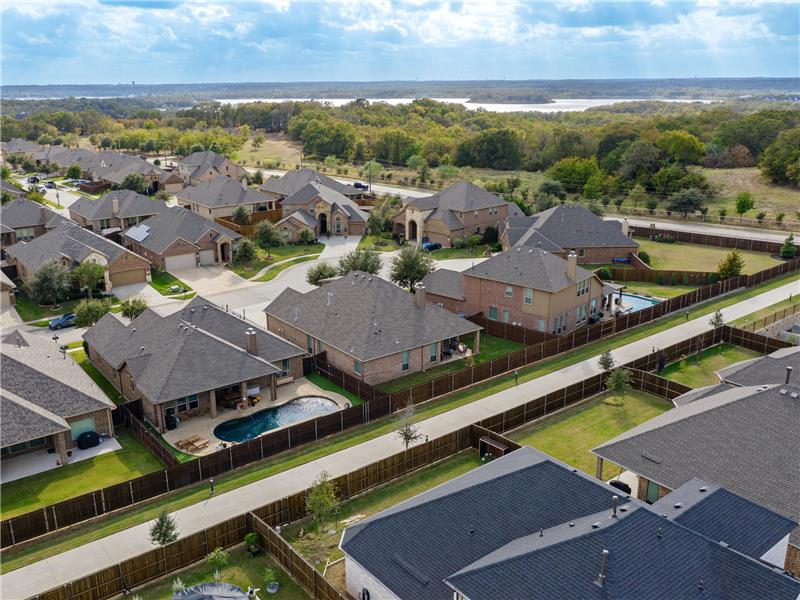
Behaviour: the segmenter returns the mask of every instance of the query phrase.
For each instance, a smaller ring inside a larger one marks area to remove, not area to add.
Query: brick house
[[[697,480],[668,496],[669,504],[651,507],[531,447],[522,447],[346,528],[341,537],[347,593],[350,598],[390,600],[545,600],[656,599],[710,598],[728,600],[765,598],[795,600],[800,592],[800,582],[758,559],[780,552],[782,540],[796,522],[720,488]]]
[[[0,271],[0,310],[12,306],[16,301],[15,291],[17,287],[14,283],[4,272]]]
[[[26,197],[26,192],[10,182],[5,180],[0,180],[0,190],[4,195],[8,194],[11,198],[11,200],[20,199]]]
[[[310,183],[315,182],[335,191],[352,200],[364,198],[367,194],[366,190],[356,188],[352,185],[342,183],[322,173],[311,169],[305,168],[287,172],[281,176],[271,176],[257,189],[280,204],[284,199],[296,193]]]
[[[65,221],[65,218],[46,207],[38,203],[22,198],[11,201],[0,208],[0,249],[4,258],[6,248],[22,241],[27,242],[41,236],[61,222]]]
[[[568,332],[587,324],[599,315],[604,306],[603,283],[595,274],[577,266],[577,256],[572,252],[566,260],[538,248],[516,247],[509,251],[501,253],[460,273],[444,270],[433,271],[423,280],[429,300],[455,312],[469,314],[483,313],[488,319],[511,323],[535,330],[558,334]]]
[[[450,247],[455,239],[463,240],[473,235],[480,235],[490,226],[497,228],[501,222],[510,216],[522,214],[517,206],[469,182],[458,182],[431,196],[420,198],[408,198],[400,211],[393,219],[395,233],[405,236],[408,241],[420,241],[424,239]]]
[[[54,451],[53,466],[71,462],[67,452],[75,449],[77,437],[82,433],[92,431],[111,437],[115,436],[111,413],[115,406],[87,374],[71,360],[62,356],[57,347],[49,339],[14,330],[0,336],[3,376],[0,385],[0,415],[3,425],[0,431],[0,448],[3,462],[27,453]]]
[[[276,209],[276,202],[255,189],[249,188],[244,178],[240,181],[227,177],[218,177],[211,179],[199,181],[187,187],[176,195],[177,200],[180,205],[212,221],[216,218],[230,218],[239,207],[243,208],[248,214]]]
[[[318,222],[314,217],[304,210],[297,210],[284,217],[275,224],[279,231],[282,238],[285,243],[296,242],[299,240],[301,234],[304,230],[309,232],[313,237],[317,237],[316,233]]]
[[[228,158],[213,151],[202,151],[193,153],[176,162],[176,174],[183,179],[187,185],[191,186],[201,182],[209,181],[221,177],[229,177],[239,181],[247,176],[246,170],[233,162]]]
[[[597,457],[598,473],[605,459],[636,474],[638,479],[635,495],[642,501],[654,503],[695,477],[723,487],[755,503],[795,520],[800,513],[800,487],[798,450],[800,440],[800,386],[787,381],[786,366],[800,367],[800,352],[782,358],[782,369],[777,369],[767,356],[750,363],[742,374],[747,381],[737,384],[726,379],[716,386],[694,390],[674,400],[676,407],[591,450]],[[800,528],[796,527],[786,537],[782,562],[769,561],[800,577]],[[779,370],[783,370],[778,382],[770,374],[778,375]]]
[[[205,265],[226,264],[231,262],[236,242],[243,236],[182,207],[169,207],[164,211],[122,232],[121,237],[122,243],[125,247],[149,260],[155,268],[168,271]]]
[[[88,348],[89,359],[128,401],[141,399],[145,418],[163,432],[166,428],[168,415],[183,419],[206,414],[215,419],[219,411],[249,396],[260,395],[275,401],[277,385],[302,377],[302,349],[217,307],[198,295],[180,311],[164,317],[149,309],[126,326],[112,313],[107,314],[83,335]]]
[[[45,234],[28,242],[16,244],[7,249],[8,262],[16,266],[18,275],[22,280],[27,280],[46,263],[58,262],[70,271],[83,262],[94,262],[106,267],[104,289],[109,293],[114,287],[147,282],[149,278],[150,261],[106,238],[81,227],[71,221],[64,220]]]
[[[366,383],[374,385],[438,365],[445,359],[444,352],[446,342],[474,334],[473,353],[479,353],[480,327],[425,300],[424,289],[413,295],[378,277],[358,272],[352,272],[304,294],[288,287],[264,309],[268,330],[307,350],[311,354],[325,353],[328,362]]]
[[[562,204],[533,215],[510,217],[504,221],[500,229],[500,241],[504,251],[516,246],[541,248],[563,257],[574,251],[578,256],[578,264],[610,264],[616,259],[628,259],[631,254],[637,254],[639,244],[630,238],[626,221],[604,220],[582,206]]]
[[[309,223],[313,221],[315,237],[326,235],[364,235],[368,215],[353,200],[331,188],[317,181],[312,181],[296,192],[280,201],[284,216],[278,227],[284,227],[286,219],[294,213],[304,213],[295,217],[296,224],[302,221]]]
[[[95,200],[81,197],[68,207],[70,218],[81,226],[98,234],[109,236],[131,227],[148,218],[166,210],[166,203],[160,200],[152,199],[130,190],[113,190]]]

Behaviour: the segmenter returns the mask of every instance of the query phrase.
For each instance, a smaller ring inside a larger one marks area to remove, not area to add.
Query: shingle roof
[[[189,210],[179,207],[169,207],[164,211],[123,232],[121,235],[158,254],[162,253],[179,238],[195,244],[205,235],[219,236],[224,235],[234,240],[241,238],[240,234],[207,219]]]
[[[18,198],[8,203],[0,208],[0,220],[3,225],[13,229],[45,225],[54,220],[64,220],[64,218],[48,208],[38,203],[22,198]]]
[[[20,197],[25,195],[25,192],[16,186],[9,182],[5,180],[0,180],[0,190],[9,192],[13,197]]]
[[[464,300],[464,284],[463,273],[446,269],[437,269],[424,277],[422,282],[425,287],[427,292],[433,294],[459,300]]]
[[[366,222],[367,218],[367,213],[360,208],[356,203],[349,198],[335,190],[317,181],[314,181],[304,186],[299,190],[286,198],[281,202],[282,206],[307,206],[312,199],[319,197],[332,207],[332,211],[340,210],[348,216],[349,220],[356,222]]]
[[[463,271],[463,275],[476,277],[529,288],[551,292],[556,292],[576,283],[593,277],[593,273],[577,266],[575,279],[569,278],[566,273],[567,261],[546,251],[536,248],[516,247],[499,254]]]
[[[113,190],[94,200],[89,198],[81,197],[74,202],[69,207],[70,212],[74,212],[89,220],[109,219],[113,217],[124,218],[151,216],[160,212],[166,208],[166,204],[163,200],[152,199],[130,190]],[[114,198],[118,204],[118,211],[114,213]]]
[[[241,182],[226,176],[219,176],[207,181],[197,183],[187,187],[176,195],[180,199],[211,208],[218,208],[248,205],[261,203],[265,203],[269,200],[265,195],[254,189],[244,186]]]
[[[476,185],[466,181],[462,181],[453,184],[431,196],[419,198],[409,198],[408,204],[420,210],[439,209],[447,211],[465,212],[506,205],[506,201]]]
[[[35,272],[43,265],[50,262],[57,261],[64,257],[68,258],[73,265],[81,262],[94,252],[102,254],[111,264],[125,254],[131,252],[121,246],[70,221],[65,221],[43,235],[28,242],[15,244],[7,249],[7,254],[25,265],[31,272]]]
[[[0,284],[7,287],[12,288],[16,288],[17,286],[16,285],[4,272],[0,271]]]
[[[295,193],[309,183],[315,181],[346,196],[363,195],[363,190],[359,190],[352,186],[343,184],[323,174],[313,170],[305,168],[293,171],[289,171],[280,177],[271,177],[264,182],[258,189],[287,197]]]
[[[297,328],[361,361],[365,361],[415,348],[438,341],[478,331],[480,327],[431,303],[426,303],[424,309],[417,308],[414,296],[379,277],[357,272],[352,272],[345,276],[304,294],[287,287],[263,312]]]
[[[754,382],[762,384],[781,383],[785,382],[788,367],[792,367],[794,375],[790,381],[796,383],[800,380],[795,378],[800,377],[800,346],[795,346],[778,350],[766,356],[740,362],[720,370],[716,372],[722,381],[741,386],[750,385]]]
[[[8,154],[30,154],[40,149],[39,145],[33,142],[19,138],[14,138],[6,142],[2,142],[2,152]]]
[[[295,211],[284,217],[276,223],[276,227],[290,220],[296,220],[304,225],[314,228],[317,222],[315,218],[304,210],[300,209]]]
[[[0,387],[0,419],[4,423],[0,431],[0,447],[5,447],[69,430],[70,428],[66,420]]]
[[[282,359],[305,354],[300,348],[218,308],[198,295],[184,309],[163,318],[150,309],[146,311],[126,327],[111,313],[106,315],[84,334],[85,341],[116,369],[126,362],[137,387],[155,404],[269,375],[280,371],[274,364]],[[255,329],[257,337],[257,354],[249,354],[245,348],[245,332],[249,329]]]
[[[800,470],[798,466],[798,449],[800,440],[800,386],[769,385],[731,388],[677,407],[646,422],[594,449],[593,453],[671,489],[676,489],[695,477],[711,482],[792,519],[800,518]],[[793,543],[800,543],[800,528],[792,534]]]
[[[212,151],[199,151],[190,154],[179,161],[180,164],[195,167],[203,165],[208,165],[214,167],[222,166],[228,159],[224,156]]]
[[[564,249],[592,247],[609,247],[638,248],[638,243],[623,234],[620,221],[605,221],[581,205],[558,205],[530,217],[532,221],[529,230],[518,238],[514,245],[535,245],[541,242],[541,238],[532,232],[536,232],[554,244]]]

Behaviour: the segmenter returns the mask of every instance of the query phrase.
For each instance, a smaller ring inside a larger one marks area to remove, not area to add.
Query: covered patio
[[[49,452],[44,449],[39,451],[31,452],[8,458],[3,460],[0,470],[0,483],[4,484],[62,466],[59,454],[55,452]],[[101,443],[97,446],[83,450],[74,447],[67,451],[69,464],[81,461],[122,449],[122,447],[115,438],[101,438]]]

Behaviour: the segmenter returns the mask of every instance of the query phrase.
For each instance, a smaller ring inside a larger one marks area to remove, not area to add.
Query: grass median
[[[123,530],[155,518],[163,509],[171,512],[209,498],[207,484],[202,482],[113,515],[36,542],[18,550],[4,551],[0,572],[7,572]],[[394,431],[399,428],[399,416],[387,417],[279,455],[269,461],[256,463],[232,472],[215,477],[215,493],[220,494],[279,473]],[[519,381],[528,381],[595,356],[607,349],[617,348],[685,322],[683,311],[675,314],[540,362],[519,370]],[[416,409],[415,421],[420,421],[457,408],[514,386],[514,375],[506,375],[420,405]],[[757,287],[734,293],[696,308],[704,314],[710,313],[774,289],[791,281],[800,281],[800,275],[790,274]]]

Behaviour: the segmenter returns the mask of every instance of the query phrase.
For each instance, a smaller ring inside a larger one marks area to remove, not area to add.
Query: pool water
[[[301,397],[278,407],[261,410],[247,416],[226,421],[215,428],[213,433],[218,439],[229,442],[243,442],[254,438],[267,431],[319,416],[329,414],[338,410],[338,405],[330,399],[321,397]]]
[[[622,293],[623,303],[626,307],[626,312],[636,312],[650,307],[654,305],[659,304],[659,300],[655,300],[655,299],[627,293]]]

